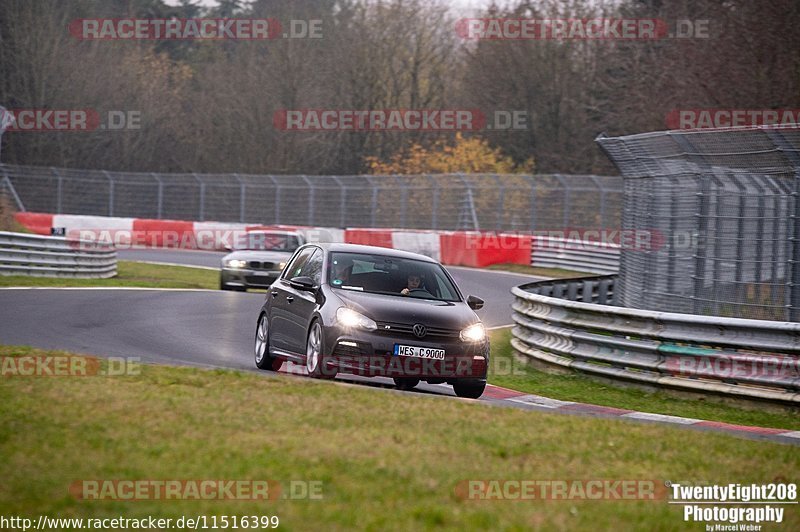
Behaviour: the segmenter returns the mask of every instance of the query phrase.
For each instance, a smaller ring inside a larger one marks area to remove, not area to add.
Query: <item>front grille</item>
[[[414,324],[406,324],[390,322],[377,322],[377,332],[395,335],[399,334],[417,338],[413,331]],[[424,338],[430,337],[459,338],[460,331],[456,330],[426,326],[427,332]]]
[[[272,262],[262,261],[249,261],[248,264],[249,268],[259,270],[272,270],[276,269],[276,263]]]
[[[278,274],[272,275],[268,275],[258,274],[256,275],[247,275],[244,277],[246,282],[250,285],[265,286],[270,286],[276,278]]]

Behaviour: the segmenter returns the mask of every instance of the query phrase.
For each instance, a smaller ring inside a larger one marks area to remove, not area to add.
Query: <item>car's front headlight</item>
[[[282,270],[285,268],[286,264],[286,262],[280,262],[279,265],[279,269]]]
[[[485,328],[483,324],[479,322],[464,329],[460,333],[460,339],[465,342],[478,342],[483,341],[486,337],[486,333]]]
[[[228,267],[233,268],[244,268],[247,264],[247,262],[243,260],[237,259],[230,259],[225,261],[225,265]]]
[[[346,328],[359,328],[371,331],[377,328],[376,322],[369,318],[353,310],[346,307],[340,307],[336,313],[336,319],[339,324]]]

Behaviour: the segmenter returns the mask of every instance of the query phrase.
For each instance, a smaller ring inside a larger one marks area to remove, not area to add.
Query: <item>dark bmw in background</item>
[[[278,369],[285,360],[305,365],[310,377],[333,378],[339,372],[363,375],[392,377],[399,388],[411,389],[421,381],[452,384],[457,396],[476,398],[484,392],[489,358],[489,344],[484,327],[475,312],[483,306],[483,301],[475,296],[464,297],[446,270],[436,261],[425,256],[386,248],[345,244],[309,244],[298,249],[269,290],[258,318],[255,342],[255,363],[261,369]]]

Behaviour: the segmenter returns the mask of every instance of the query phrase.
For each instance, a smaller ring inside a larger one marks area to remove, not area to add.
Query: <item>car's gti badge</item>
[[[423,338],[427,334],[427,330],[425,326],[421,324],[415,324],[412,329],[415,336],[419,338]]]

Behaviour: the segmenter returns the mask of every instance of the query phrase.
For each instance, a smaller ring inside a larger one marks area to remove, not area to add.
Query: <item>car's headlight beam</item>
[[[352,309],[345,307],[340,307],[336,313],[336,317],[337,323],[346,328],[358,328],[371,331],[377,329],[377,325],[375,321],[359,313]]]
[[[483,341],[486,337],[486,333],[485,328],[483,324],[479,322],[468,327],[464,329],[460,332],[460,339],[465,342],[478,342]]]
[[[226,266],[233,268],[244,268],[247,264],[247,262],[243,260],[237,259],[230,259],[226,261]]]

